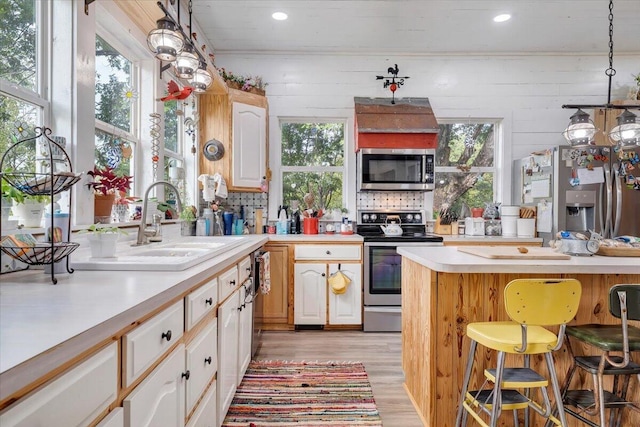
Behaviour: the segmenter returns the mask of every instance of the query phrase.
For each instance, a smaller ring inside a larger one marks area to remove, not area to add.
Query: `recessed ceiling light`
[[[510,18],[511,20],[511,15],[509,14],[502,14],[495,16],[493,19],[494,22],[504,22],[509,20]]]
[[[280,21],[285,20],[289,17],[288,16],[286,13],[282,12],[275,12],[272,14],[272,18]]]

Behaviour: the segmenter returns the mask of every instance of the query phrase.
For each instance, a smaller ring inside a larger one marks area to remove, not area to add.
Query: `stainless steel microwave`
[[[362,149],[358,152],[357,161],[357,175],[359,191],[375,191],[379,190],[390,191],[420,191],[435,190],[435,149],[401,149],[389,148],[387,149]]]

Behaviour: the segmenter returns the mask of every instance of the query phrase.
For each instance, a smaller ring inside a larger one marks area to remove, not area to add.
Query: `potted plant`
[[[116,194],[125,195],[131,186],[131,176],[117,174],[113,168],[109,167],[100,167],[96,166],[93,171],[86,172],[94,179],[87,185],[94,191],[94,220],[97,222],[109,222],[114,202],[115,202]]]
[[[2,222],[5,223],[8,219],[10,215],[14,201],[19,202],[24,202],[24,194],[18,190],[8,183],[5,179],[1,179],[1,204]]]
[[[179,215],[179,219],[181,220],[181,236],[195,236],[196,226],[196,217],[197,209],[193,206],[187,206],[183,208]]]
[[[105,226],[97,223],[89,226],[87,229],[80,231],[80,233],[88,233],[87,239],[91,249],[91,256],[94,258],[111,258],[115,257],[116,250],[116,246],[118,239],[121,234],[127,234],[126,231],[114,226]]]

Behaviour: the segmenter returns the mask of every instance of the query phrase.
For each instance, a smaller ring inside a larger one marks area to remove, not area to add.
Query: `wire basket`
[[[71,242],[63,242],[51,244],[50,242],[38,243],[32,246],[21,247],[13,246],[0,246],[1,250],[8,255],[13,258],[29,265],[38,265],[49,264],[59,261],[73,252],[80,246],[79,243]]]
[[[33,195],[46,195],[55,194],[67,190],[82,178],[80,173],[65,172],[53,174],[47,174],[23,172],[7,172],[2,175],[13,187],[26,194]]]

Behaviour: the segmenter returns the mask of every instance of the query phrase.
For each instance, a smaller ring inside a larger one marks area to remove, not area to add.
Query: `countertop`
[[[577,256],[573,256],[567,260],[534,260],[512,259],[490,259],[461,252],[455,247],[401,247],[397,248],[399,254],[434,271],[450,273],[558,273],[581,274],[640,274],[640,258],[635,257]],[[553,253],[553,248],[540,248]]]
[[[246,242],[221,255],[182,271],[76,271],[72,274],[57,274],[58,284],[53,286],[50,276],[41,270],[32,269],[13,273],[3,277],[0,287],[0,401],[12,393],[68,361],[82,350],[90,348],[130,325],[146,313],[150,312],[175,299],[199,283],[223,270],[254,250],[264,245],[268,239],[268,235],[248,235]]]

